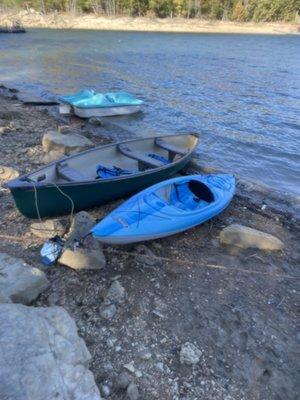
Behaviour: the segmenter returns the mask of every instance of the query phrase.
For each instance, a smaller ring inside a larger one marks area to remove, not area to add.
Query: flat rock
[[[255,248],[263,250],[283,250],[284,246],[283,242],[276,237],[270,234],[248,227],[238,224],[232,224],[222,230],[220,234],[220,240],[221,244],[233,245],[244,249],[249,248]]]
[[[62,236],[66,233],[67,227],[67,222],[63,220],[55,219],[50,219],[42,222],[32,223],[30,227],[30,229],[31,233],[40,238],[47,239],[53,237],[57,235]]]
[[[79,152],[84,150],[94,145],[90,140],[83,136],[79,135],[75,133],[71,134],[62,134],[58,132],[54,131],[49,131],[43,136],[42,143],[43,149],[45,152],[49,152],[53,150],[60,150],[66,154]]]
[[[19,172],[13,168],[5,166],[0,166],[0,179],[4,181],[6,181],[17,178],[19,176]]]
[[[81,248],[74,249],[66,248],[58,260],[59,263],[65,265],[69,267],[77,270],[86,269],[100,269],[104,268],[106,264],[106,260],[102,250],[99,249],[97,250]]]
[[[68,233],[67,240],[68,243],[72,243],[75,241],[79,241],[87,235],[90,231],[92,227],[96,224],[96,220],[87,212],[85,211],[81,211],[75,215],[72,221],[70,229]]]
[[[197,364],[200,360],[202,354],[201,350],[197,348],[194,344],[187,342],[181,346],[180,355],[180,363],[183,364],[192,365]]]
[[[38,269],[30,266],[24,262],[24,260],[12,257],[5,253],[0,253],[0,295],[7,297],[14,303],[30,304],[42,292],[48,287],[49,283],[44,273]]]
[[[84,341],[78,336],[76,326],[74,321],[62,307],[41,308],[12,304],[0,304],[0,395],[1,399],[26,400],[72,400],[102,400],[92,374],[87,367],[91,356],[85,345]]]

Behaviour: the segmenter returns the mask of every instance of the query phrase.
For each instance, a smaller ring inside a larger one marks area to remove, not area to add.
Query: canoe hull
[[[73,110],[75,115],[81,118],[100,117],[114,116],[121,115],[126,115],[135,113],[141,110],[141,106],[140,105],[134,106],[125,106],[109,107],[105,107],[85,108],[77,107],[73,105]]]
[[[38,217],[36,206],[36,197],[40,216],[41,218],[69,214],[72,209],[71,197],[75,212],[85,209],[94,207],[136,192],[165,179],[169,178],[184,167],[192,157],[192,153],[188,156],[184,157],[179,163],[171,164],[169,168],[165,168],[157,171],[151,171],[147,174],[133,176],[124,180],[97,181],[77,183],[71,183],[58,185],[58,189],[55,185],[48,186],[36,187],[36,191],[31,187],[26,188],[18,187],[11,187],[10,189],[15,201],[18,210],[26,217],[34,219]],[[61,189],[65,195],[62,194],[59,189]]]

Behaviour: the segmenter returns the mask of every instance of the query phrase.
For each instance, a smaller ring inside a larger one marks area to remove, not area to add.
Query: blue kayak
[[[96,225],[91,232],[93,236],[102,242],[113,244],[124,244],[155,239],[175,234],[191,228],[208,220],[217,215],[228,206],[234,194],[235,188],[235,176],[224,174],[217,175],[194,175],[170,179],[159,183],[146,189],[130,198]]]
[[[68,95],[62,95],[58,97],[58,100],[64,103],[68,103],[69,104],[93,97],[95,94],[94,90],[88,89],[84,89],[76,93]]]

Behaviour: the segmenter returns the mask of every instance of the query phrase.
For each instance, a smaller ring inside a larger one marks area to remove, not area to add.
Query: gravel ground
[[[77,271],[58,265],[46,271],[52,286],[36,300],[35,306],[62,305],[75,320],[80,334],[85,341],[92,355],[91,370],[104,397],[113,400],[129,398],[133,400],[139,391],[140,399],[220,400],[259,399],[285,400],[298,398],[296,352],[300,339],[300,333],[297,329],[297,303],[299,252],[299,222],[290,215],[253,201],[239,190],[228,209],[210,222],[178,235],[138,245],[118,247],[105,246],[104,250],[107,258],[106,269],[98,271]],[[46,130],[67,124],[71,130],[85,135],[96,144],[109,143],[111,125],[94,128],[78,119],[56,119],[46,110],[23,106],[14,94],[3,89],[0,95],[0,128],[0,140],[1,164],[26,172],[40,166],[42,154],[41,139]],[[0,251],[23,258],[34,266],[42,268],[39,259],[39,249],[43,240],[33,236],[29,229],[31,221],[19,214],[8,191],[0,189]],[[240,223],[275,235],[285,243],[285,251],[271,253],[250,249],[245,250],[219,244],[220,229],[232,223]],[[121,202],[119,201],[88,211],[99,220]],[[117,289],[117,298],[108,315],[102,312],[111,294],[111,285]],[[192,344],[191,363],[183,363],[182,346],[186,343]],[[132,384],[125,391],[130,380]]]

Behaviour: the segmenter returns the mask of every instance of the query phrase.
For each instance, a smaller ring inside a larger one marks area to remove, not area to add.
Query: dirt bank
[[[113,30],[128,31],[172,32],[201,33],[220,33],[277,34],[294,34],[299,32],[297,24],[281,23],[243,23],[219,21],[212,21],[192,19],[174,18],[168,18],[164,19],[140,17],[136,18],[130,17],[103,17],[92,14],[77,15],[52,13],[46,15],[36,12],[30,12],[22,11],[18,13],[0,13],[0,26],[18,20],[27,28],[77,29]]]
[[[65,308],[76,321],[80,334],[84,339],[92,355],[91,369],[101,390],[105,385],[111,390],[107,398],[115,400],[125,398],[124,391],[119,389],[117,376],[129,362],[133,367],[130,376],[136,383],[143,400],[201,399],[212,400],[297,399],[297,372],[296,348],[300,339],[296,326],[297,318],[296,292],[299,279],[297,268],[299,264],[299,231],[296,220],[287,214],[277,212],[269,207],[261,209],[262,203],[253,203],[239,191],[229,208],[217,218],[185,233],[137,246],[105,247],[108,264],[105,270],[80,272],[58,265],[46,271],[52,286],[35,302],[38,306],[59,305]],[[24,106],[19,100],[0,94],[0,141],[1,163],[24,172],[39,167],[42,154],[41,139],[46,130],[64,125],[86,136],[96,144],[109,142],[110,131],[120,129],[108,123],[96,129],[86,122],[75,118],[56,119],[45,109]],[[29,228],[31,221],[19,214],[8,190],[0,189],[0,250],[19,257],[40,268],[39,251],[42,241],[31,234]],[[286,244],[283,252],[268,253],[257,250],[246,250],[220,246],[218,238],[221,229],[234,221],[275,235]],[[99,307],[111,283],[116,277],[125,289],[127,297],[112,320],[105,320],[100,315]],[[186,342],[194,343],[201,351],[200,362],[192,366],[180,364],[179,349]],[[115,207],[118,201],[89,211],[99,219]]]

